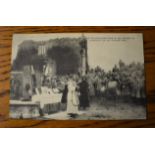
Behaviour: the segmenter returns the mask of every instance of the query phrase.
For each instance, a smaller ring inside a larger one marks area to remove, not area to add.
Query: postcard
[[[62,120],[121,120],[146,119],[146,104],[145,81],[144,59],[143,40],[143,35],[140,33],[48,33],[44,34],[13,34],[11,67],[10,96],[10,117],[17,119]]]

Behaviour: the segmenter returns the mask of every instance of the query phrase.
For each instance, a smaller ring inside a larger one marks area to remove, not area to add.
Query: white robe
[[[71,81],[69,81],[68,83],[68,87],[67,102],[67,113],[78,113],[78,109],[79,101],[76,90],[76,86],[75,82]]]

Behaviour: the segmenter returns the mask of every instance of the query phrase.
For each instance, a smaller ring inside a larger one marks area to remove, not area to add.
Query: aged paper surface
[[[142,34],[138,33],[55,33],[49,34],[13,34],[12,55],[11,64],[12,62],[10,101],[10,117],[22,119],[26,118],[35,119],[54,119],[65,120],[69,119],[76,120],[104,120],[137,119],[146,119],[146,102],[145,88],[144,65],[143,40]]]

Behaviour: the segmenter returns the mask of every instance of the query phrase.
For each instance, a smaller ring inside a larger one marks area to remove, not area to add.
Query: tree
[[[22,70],[23,66],[28,65],[34,64],[33,63],[34,59],[37,55],[37,44],[33,41],[24,41],[23,43],[19,45],[17,56],[13,63],[13,70]]]

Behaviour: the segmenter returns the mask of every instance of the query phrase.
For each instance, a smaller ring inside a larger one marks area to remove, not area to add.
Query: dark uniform
[[[80,108],[87,109],[85,108],[89,107],[89,86],[86,80],[84,80],[79,84],[80,98]]]

